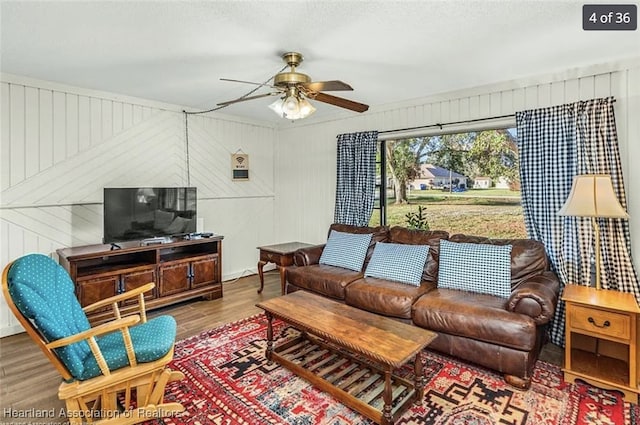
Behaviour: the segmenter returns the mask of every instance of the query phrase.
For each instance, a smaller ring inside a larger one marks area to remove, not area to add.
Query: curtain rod
[[[492,120],[515,117],[515,114],[508,114],[506,115],[466,120],[444,123],[437,123],[429,125],[403,128],[391,130],[379,131],[378,134],[392,133],[395,132],[407,131],[423,129],[439,127],[442,131],[444,125],[445,126],[485,121]],[[593,99],[596,100],[601,100],[608,101],[612,103],[616,102],[615,96],[607,96],[609,97]]]
[[[438,127],[441,129],[445,126],[460,124],[478,122],[506,118],[515,117],[515,114],[509,114],[507,115],[499,116],[466,120],[444,123],[439,123],[428,125],[404,128],[391,130],[379,131],[379,134],[391,133],[395,132],[416,130],[423,129]]]

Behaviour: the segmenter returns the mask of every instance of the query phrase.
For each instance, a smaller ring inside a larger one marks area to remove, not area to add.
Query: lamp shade
[[[610,175],[602,174],[575,175],[570,193],[565,203],[558,212],[558,215],[565,216],[592,217],[625,218],[629,217],[627,213],[620,204],[614,191]]]
[[[316,108],[302,96],[298,97],[281,97],[268,106],[280,117],[292,120],[302,119],[308,117],[316,111]]]

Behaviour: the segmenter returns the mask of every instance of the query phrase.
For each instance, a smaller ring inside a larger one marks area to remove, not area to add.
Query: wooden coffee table
[[[255,304],[264,310],[268,319],[266,356],[269,361],[275,361],[302,377],[348,406],[379,424],[393,424],[412,403],[421,404],[424,394],[424,382],[421,351],[438,335],[433,332],[361,310],[303,291],[293,293]],[[300,336],[274,347],[272,321],[274,317],[288,323],[302,332]],[[410,380],[397,376],[394,371],[413,359],[414,365],[414,378]]]

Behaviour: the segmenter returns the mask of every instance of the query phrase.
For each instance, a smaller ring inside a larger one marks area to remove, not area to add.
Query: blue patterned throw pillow
[[[443,288],[463,290],[472,292],[488,294],[508,299],[511,293],[511,245],[500,245],[468,243],[459,243],[443,240],[440,244],[440,254],[438,280],[438,287]]]
[[[429,245],[415,245],[388,243],[377,242],[370,261],[365,272],[365,277],[373,277],[391,280],[409,284],[419,286],[421,282],[424,268],[429,252]]]
[[[356,271],[361,271],[373,235],[370,233],[363,234],[345,233],[332,230],[327,241],[320,258],[319,263],[322,264],[345,268]]]

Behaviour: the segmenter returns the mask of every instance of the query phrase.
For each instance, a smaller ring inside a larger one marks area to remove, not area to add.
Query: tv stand
[[[92,245],[58,249],[59,262],[66,269],[76,286],[76,294],[83,307],[98,301],[136,288],[152,281],[157,285],[153,290],[145,294],[145,306],[150,310],[190,299],[201,297],[213,299],[222,297],[221,269],[222,245],[223,236],[217,235],[210,238],[189,240],[181,239],[173,239],[164,243],[141,245],[141,241],[119,242],[120,249],[115,249],[109,244]],[[103,322],[112,318],[111,306],[89,314],[90,321],[95,324]],[[124,314],[136,310],[137,306],[125,304],[119,307]]]

